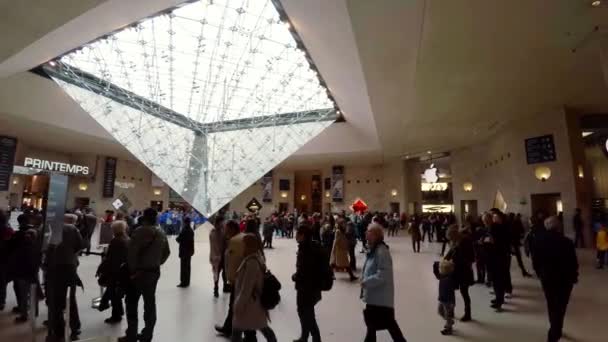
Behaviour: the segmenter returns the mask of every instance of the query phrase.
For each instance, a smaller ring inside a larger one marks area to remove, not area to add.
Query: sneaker
[[[226,284],[226,285],[223,286],[223,292],[226,293],[230,293],[231,291],[231,290],[230,286]]]
[[[511,293],[506,293],[505,296],[505,298],[509,299],[513,298],[513,294]]]
[[[215,298],[218,298],[219,296],[219,292],[218,288],[214,288],[214,290],[213,294]]]
[[[443,328],[445,329],[441,330],[441,334],[445,336],[448,336],[453,334],[453,330],[451,329]]]
[[[351,282],[358,280],[359,278],[355,276],[351,276],[350,279]]]
[[[19,314],[20,312],[19,307],[16,306],[12,308],[11,313],[14,314]]]

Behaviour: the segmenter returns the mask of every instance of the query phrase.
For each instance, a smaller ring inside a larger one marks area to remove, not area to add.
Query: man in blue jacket
[[[372,223],[367,230],[366,236],[369,249],[365,263],[363,267],[361,286],[362,286],[361,297],[366,304],[364,311],[364,318],[367,328],[367,334],[364,342],[376,342],[376,331],[381,330],[388,330],[393,340],[397,342],[406,342],[406,341],[395,319],[394,304],[394,284],[392,262],[392,258],[388,247],[384,241],[384,230],[382,226],[376,223]]]

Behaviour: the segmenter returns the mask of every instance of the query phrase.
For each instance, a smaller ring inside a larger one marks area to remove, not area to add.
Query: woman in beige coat
[[[242,342],[242,332],[260,330],[268,342],[277,342],[275,334],[268,324],[269,318],[268,312],[262,305],[261,300],[262,290],[264,282],[264,274],[266,270],[265,261],[262,256],[261,250],[259,242],[253,234],[245,234],[243,238],[244,252],[245,256],[237,271],[234,286],[233,320],[232,329],[232,342]]]
[[[349,274],[351,282],[359,278],[354,275],[350,266],[349,253],[349,241],[345,233],[345,223],[343,219],[339,219],[337,223],[337,229],[336,229],[334,242],[331,254],[330,263],[334,270],[341,272],[345,271]]]

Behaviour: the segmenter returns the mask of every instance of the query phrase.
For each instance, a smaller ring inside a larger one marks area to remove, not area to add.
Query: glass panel
[[[44,68],[57,83],[118,141],[168,185],[203,214],[212,214],[332,123],[336,116],[334,105],[308,61],[304,52],[299,49],[287,25],[280,22],[278,13],[270,0],[248,1],[215,0],[190,3],[165,14],[150,18],[62,57],[59,63],[51,63]]]

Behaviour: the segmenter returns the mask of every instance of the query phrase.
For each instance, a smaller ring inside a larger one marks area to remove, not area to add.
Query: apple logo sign
[[[435,168],[434,164],[431,164],[429,168],[424,171],[423,178],[429,183],[436,183],[439,179],[438,175],[437,168]]]

